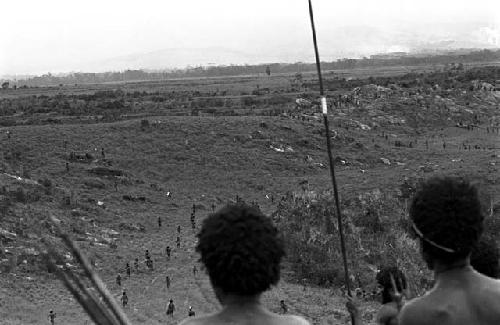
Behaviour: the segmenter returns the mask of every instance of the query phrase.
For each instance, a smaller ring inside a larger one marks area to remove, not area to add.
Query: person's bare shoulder
[[[483,310],[489,310],[490,316],[495,317],[498,319],[500,318],[500,280],[485,277],[483,280],[481,285],[478,289],[474,297],[477,304],[481,306]]]
[[[397,307],[392,304],[384,304],[379,311],[376,318],[378,323],[386,324],[389,321],[394,318],[397,318],[398,314],[398,310]]]
[[[417,298],[411,300],[405,304],[398,315],[399,325],[419,325],[424,324],[428,325],[432,325],[435,323],[428,316],[432,307],[428,302],[428,297],[425,296]]]

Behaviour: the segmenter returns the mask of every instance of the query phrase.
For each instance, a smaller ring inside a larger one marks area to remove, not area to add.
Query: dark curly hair
[[[223,292],[247,296],[261,293],[278,283],[280,276],[280,262],[285,253],[283,240],[269,218],[263,215],[258,209],[242,204],[228,205],[207,217],[203,222],[201,230],[197,236],[199,240],[196,249],[201,255],[201,262],[205,265],[212,283],[216,287],[220,288]]]
[[[478,243],[474,247],[471,254],[470,262],[473,268],[477,271],[489,277],[496,278],[500,277],[500,267],[499,263],[500,255],[498,244],[495,239],[491,238],[481,238]]]
[[[410,209],[410,216],[413,223],[421,234],[419,235],[423,253],[444,263],[452,263],[468,256],[480,237],[483,229],[482,225],[483,217],[477,189],[464,179],[453,177],[434,177],[423,183],[413,199]]]
[[[403,272],[394,266],[385,266],[387,267],[382,267],[376,276],[377,283],[382,287],[382,305],[392,301],[391,295],[389,291],[393,289],[390,276],[392,274],[397,288],[399,292],[404,291],[407,287],[407,283],[406,278]]]

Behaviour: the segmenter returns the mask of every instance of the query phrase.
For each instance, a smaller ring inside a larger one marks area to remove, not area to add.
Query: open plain
[[[124,288],[130,298],[125,310],[134,324],[176,324],[187,315],[189,305],[199,314],[215,311],[219,306],[203,270],[193,276],[192,268],[202,269],[195,251],[196,229],[192,229],[190,215],[194,204],[197,230],[206,214],[239,197],[275,218],[286,236],[291,235],[286,224],[290,211],[310,211],[328,195],[331,186],[322,117],[319,113],[316,74],[262,75],[104,84],[66,85],[0,91],[0,324],[46,324],[49,309],[56,311],[56,324],[91,324],[88,317],[42,260],[42,237],[59,247],[65,259],[59,263],[73,268],[74,259],[64,251],[47,218],[54,216],[83,249],[118,302]],[[461,70],[399,69],[325,72],[333,152],[343,210],[348,224],[348,252],[354,287],[367,291],[375,280],[373,270],[381,262],[374,247],[385,247],[382,238],[401,244],[397,252],[406,252],[408,256],[396,256],[394,260],[406,266],[417,288],[425,276],[417,272],[422,266],[413,240],[402,232],[408,198],[421,179],[440,174],[467,176],[479,184],[485,198],[485,211],[493,226],[500,215],[500,69],[496,65],[477,67],[468,66]],[[285,300],[291,313],[301,314],[315,324],[344,324],[349,321],[341,291],[342,274],[320,275],[318,270],[300,271],[295,258],[297,245],[284,262],[281,284],[265,295],[265,305],[279,313],[279,300]],[[363,297],[364,318],[370,324],[378,307],[378,297]],[[320,247],[313,230],[323,230],[311,223],[304,242]],[[177,305],[173,320],[164,313],[169,299]],[[146,248],[151,253],[154,264],[150,271],[143,262]],[[331,259],[328,270],[341,270],[341,260]],[[177,226],[181,226],[179,249],[176,245]],[[165,246],[172,247],[171,259],[166,258]],[[123,278],[121,287],[114,281],[119,272]],[[397,239],[389,236],[396,228],[401,230]],[[125,273],[127,261],[132,267],[130,278]],[[166,275],[171,279],[171,288],[166,288]],[[136,257],[140,262],[137,271],[133,264]]]

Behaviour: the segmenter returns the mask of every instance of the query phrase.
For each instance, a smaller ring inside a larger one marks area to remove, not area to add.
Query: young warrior
[[[483,217],[477,190],[466,181],[456,178],[448,177],[444,178],[433,178],[426,182],[416,195],[411,205],[410,214],[413,229],[420,240],[421,253],[430,270],[434,270],[435,285],[428,293],[407,303],[403,308],[399,317],[399,324],[404,325],[424,324],[429,325],[460,325],[464,324],[487,325],[500,324],[500,281],[490,278],[475,271],[470,264],[470,256],[472,249],[477,243],[482,232]]]
[[[48,317],[51,324],[52,325],[56,324],[55,323],[56,314],[52,311],[54,310],[50,310]]]
[[[304,319],[297,316],[275,314],[266,309],[260,302],[261,295],[273,285],[278,283],[280,275],[280,263],[284,253],[284,246],[282,238],[270,219],[254,208],[239,203],[239,205],[228,205],[205,219],[201,230],[198,236],[198,244],[196,249],[201,255],[201,260],[207,271],[216,296],[222,306],[222,310],[210,315],[186,319],[180,324],[187,325],[230,324],[240,324],[279,325],[283,324],[300,325],[310,324]]]
[[[121,299],[123,307],[126,307],[128,303],[128,297],[125,290],[124,289]]]
[[[376,278],[378,283],[382,288],[382,306],[377,315],[377,322],[380,324],[386,324],[388,325],[397,324],[397,317],[402,305],[402,300],[399,293],[407,289],[406,279],[403,273],[396,267],[385,267],[380,270]]]
[[[137,273],[139,270],[139,262],[138,258],[135,258],[134,262],[134,266]]]
[[[168,303],[166,314],[171,316],[172,318],[173,316],[173,314],[175,310],[175,307],[172,299],[170,299],[169,304]]]
[[[129,278],[131,274],[131,270],[130,265],[127,261],[126,266],[126,273]]]
[[[407,290],[407,285],[405,275],[396,267],[383,267],[377,274],[376,279],[382,290],[382,306],[378,312],[376,318],[377,325],[398,325],[398,315],[402,305],[402,297],[400,293]],[[354,325],[363,325],[359,308],[353,300],[350,299],[346,305],[349,312],[352,316],[354,320]]]
[[[282,311],[283,314],[286,314],[288,312],[288,308],[287,305],[286,305],[284,300],[280,300],[280,307]]]

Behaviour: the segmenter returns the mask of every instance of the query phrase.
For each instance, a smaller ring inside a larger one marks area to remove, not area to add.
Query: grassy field
[[[292,76],[261,76],[100,85],[71,86],[0,92],[0,108],[4,127],[0,128],[1,152],[0,160],[1,210],[0,228],[16,235],[12,240],[2,235],[0,290],[0,324],[38,324],[46,322],[49,309],[56,311],[58,324],[91,324],[80,307],[35,255],[27,252],[31,248],[39,249],[40,237],[56,240],[46,221],[49,215],[59,218],[91,258],[111,291],[119,298],[121,290],[115,283],[116,274],[125,274],[125,263],[144,258],[144,249],[150,249],[154,262],[154,271],[147,271],[144,263],[123,285],[130,297],[126,312],[135,324],[174,324],[186,316],[189,305],[199,314],[211,312],[219,307],[203,271],[194,276],[191,271],[198,259],[194,250],[196,233],[191,229],[189,217],[192,205],[197,204],[197,224],[215,207],[220,207],[238,195],[248,202],[256,201],[266,214],[276,211],[278,200],[271,202],[266,195],[278,198],[292,191],[300,192],[302,181],[307,181],[309,189],[320,192],[331,187],[322,121],[314,116],[316,95],[313,76],[306,76],[299,85]],[[377,189],[394,194],[405,178],[424,178],[439,174],[466,175],[477,182],[494,203],[499,201],[500,134],[489,131],[490,127],[498,126],[500,94],[469,89],[470,80],[458,81],[453,88],[434,90],[426,85],[408,88],[400,86],[376,96],[364,79],[358,105],[346,103],[331,112],[330,119],[334,132],[333,147],[342,201]],[[277,287],[265,295],[264,302],[271,310],[278,311],[281,298],[288,303],[291,313],[301,314],[316,324],[345,324],[349,320],[338,287],[324,288],[298,285],[285,264],[283,279]],[[329,89],[329,98],[352,94],[353,86],[347,80],[342,89]],[[91,172],[96,166],[121,171],[123,177],[101,176]],[[166,260],[165,246],[175,247],[177,225],[181,227],[181,249],[174,248],[172,259]],[[94,158],[88,162],[69,161],[70,152],[91,154]],[[364,307],[366,320],[370,323],[378,302],[366,301]],[[178,311],[173,320],[165,316],[168,299],[173,299]],[[296,108],[295,98],[311,98],[311,107]],[[14,179],[7,175],[15,175],[47,184],[38,186]],[[454,126],[459,121],[476,126],[471,130]],[[104,108],[102,103],[120,102],[120,107]],[[167,290],[164,278],[169,274],[173,286]],[[116,239],[109,239],[109,230],[120,232]],[[205,114],[193,115],[193,109],[210,110]],[[403,76],[392,81],[397,84],[409,81]],[[161,230],[157,224],[158,216],[164,221]],[[245,104],[244,97],[252,97],[252,104]],[[97,205],[97,201],[104,202],[105,209]],[[387,75],[377,70],[376,75]]]

